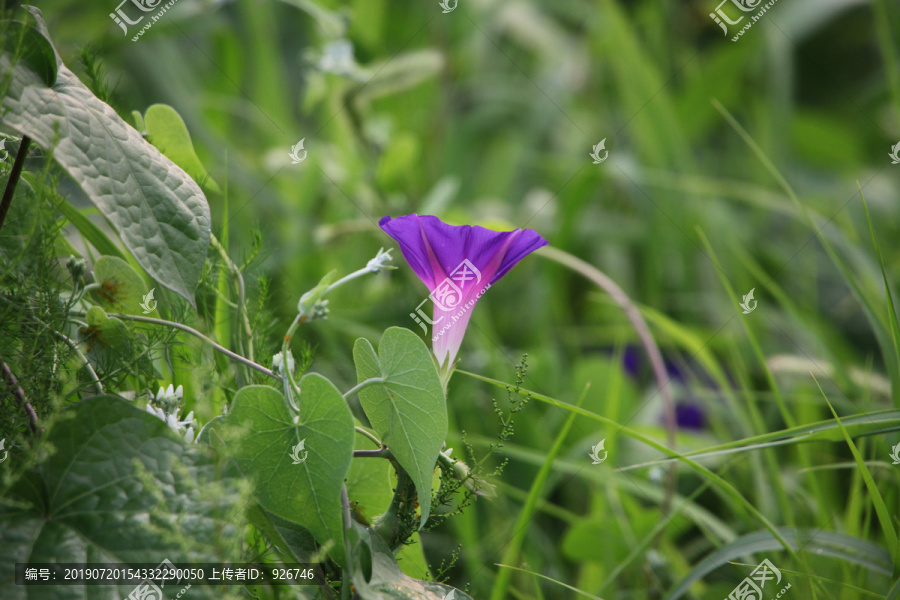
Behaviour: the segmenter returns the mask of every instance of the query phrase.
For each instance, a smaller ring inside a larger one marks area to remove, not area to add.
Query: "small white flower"
[[[195,432],[199,425],[194,418],[194,411],[189,412],[184,420],[179,419],[180,406],[183,395],[183,386],[179,385],[176,389],[171,383],[167,388],[160,388],[156,395],[149,394],[150,400],[145,407],[146,411],[166,423],[169,428],[183,436],[187,443],[193,443],[195,439]]]
[[[146,406],[146,411],[151,414],[164,421],[167,419],[164,412],[161,408],[155,407],[148,403]]]
[[[272,369],[280,373],[284,373],[284,360],[281,351],[273,356],[272,363]],[[295,361],[290,350],[287,351],[287,371],[293,373],[295,369]]]
[[[390,256],[391,249],[385,251],[384,248],[380,248],[375,257],[368,262],[366,269],[373,273],[376,273],[383,269],[389,269],[396,268],[387,264],[392,260],[391,254]]]

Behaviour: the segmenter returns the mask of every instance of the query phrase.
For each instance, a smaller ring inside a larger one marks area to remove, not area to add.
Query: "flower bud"
[[[273,356],[272,363],[272,369],[280,374],[284,374],[285,372],[284,358],[281,351]],[[287,372],[294,373],[295,367],[295,361],[290,350],[287,350]]]
[[[66,263],[66,267],[75,281],[81,281],[85,270],[85,263],[84,259],[74,257],[71,254]]]

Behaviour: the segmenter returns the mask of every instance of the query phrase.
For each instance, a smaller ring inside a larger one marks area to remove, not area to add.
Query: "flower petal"
[[[413,214],[393,219],[387,215],[379,223],[383,230],[397,241],[405,258],[413,270],[427,286],[434,304],[432,337],[434,354],[442,365],[455,359],[474,307],[484,292],[528,254],[547,244],[546,240],[533,230],[518,229],[507,232],[497,232],[478,226],[454,226],[444,223],[436,217]]]
[[[397,241],[406,260],[431,291],[466,260],[470,261],[490,283],[496,282],[528,254],[549,243],[535,231],[518,229],[510,232],[496,232],[480,226],[454,226],[444,223],[436,217],[413,214],[393,219],[387,215],[378,223],[385,232]]]

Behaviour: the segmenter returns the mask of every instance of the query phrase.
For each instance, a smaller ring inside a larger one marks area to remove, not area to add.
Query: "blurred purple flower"
[[[706,408],[703,403],[694,393],[694,389],[698,387],[708,387],[714,390],[719,389],[714,380],[701,368],[694,367],[676,355],[673,360],[663,359],[667,374],[673,383],[681,384],[685,398],[676,401],[675,406],[676,424],[679,429],[700,431],[705,429],[707,425]],[[624,371],[633,379],[640,380],[642,371],[648,367],[643,350],[637,345],[626,345],[623,349],[611,348],[604,348],[604,353],[610,357],[621,355],[622,366]],[[659,415],[659,423],[664,424],[665,420],[664,415]],[[682,363],[680,367],[675,359]]]
[[[518,229],[507,232],[497,232],[478,226],[454,226],[444,223],[436,217],[413,214],[393,219],[387,215],[378,223],[399,245],[404,257],[413,270],[428,288],[434,305],[432,327],[433,352],[443,368],[452,365],[459,349],[473,308],[485,291],[527,255],[548,243],[536,231]]]
[[[682,429],[697,430],[705,429],[706,424],[705,411],[700,403],[688,401],[676,403],[675,409],[676,415],[676,426]]]

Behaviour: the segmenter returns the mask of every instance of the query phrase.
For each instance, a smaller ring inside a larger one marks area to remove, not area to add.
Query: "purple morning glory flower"
[[[453,364],[462,341],[472,310],[485,291],[527,255],[549,243],[535,231],[519,229],[507,232],[497,232],[478,226],[454,226],[444,223],[436,217],[413,214],[393,219],[387,215],[378,223],[399,245],[404,256],[410,266],[428,288],[434,304],[432,326],[433,352],[441,366],[448,368]]]

